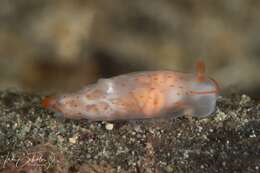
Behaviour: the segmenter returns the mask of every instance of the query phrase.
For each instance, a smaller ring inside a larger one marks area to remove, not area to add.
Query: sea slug
[[[62,95],[55,97],[48,97],[43,100],[42,105],[45,108],[51,109],[62,114],[65,117],[74,119],[78,118],[82,119],[97,120],[109,120],[132,119],[139,119],[152,118],[166,116],[180,116],[188,113],[191,116],[210,116],[215,110],[217,97],[220,91],[219,86],[215,80],[205,76],[205,64],[200,60],[197,61],[195,74],[189,73],[183,73],[171,71],[153,71],[137,72],[121,75],[106,79],[99,79],[96,84],[92,84],[75,93]]]

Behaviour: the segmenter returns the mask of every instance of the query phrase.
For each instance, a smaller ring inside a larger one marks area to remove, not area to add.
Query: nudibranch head
[[[189,90],[190,90],[190,94],[189,101],[192,106],[193,110],[192,110],[194,115],[197,116],[206,116],[210,115],[215,111],[216,107],[216,102],[218,95],[220,91],[220,88],[217,82],[213,79],[209,77],[205,76],[205,66],[204,64],[200,59],[197,63],[197,73],[195,77],[191,80]]]

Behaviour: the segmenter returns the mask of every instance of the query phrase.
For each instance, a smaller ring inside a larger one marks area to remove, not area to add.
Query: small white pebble
[[[225,112],[220,111],[218,112],[217,113],[217,117],[216,115],[214,119],[216,120],[214,121],[222,121],[226,119],[227,115],[228,114],[223,113]]]
[[[16,123],[12,126],[15,128],[17,128],[18,124]]]
[[[132,135],[136,135],[136,132],[134,131],[133,130]]]
[[[256,136],[257,135],[253,134],[249,136],[251,138],[255,138]]]
[[[106,130],[113,130],[114,124],[110,123],[106,123],[105,126]]]
[[[74,136],[74,137],[69,138],[69,142],[72,144],[75,144],[77,142],[78,136]]]
[[[228,139],[226,142],[227,145],[230,143]]]
[[[241,99],[240,104],[242,105],[247,103],[251,101],[251,98],[248,96],[244,94],[241,96]]]
[[[141,125],[135,125],[134,128],[135,131],[138,132],[142,132],[142,130],[140,126]]]
[[[121,170],[121,166],[117,166],[117,170],[120,172],[119,170]]]
[[[92,123],[90,126],[90,129],[95,129],[95,127]]]
[[[163,166],[167,165],[167,163],[162,161],[159,161],[159,165],[165,165]]]
[[[207,135],[202,135],[202,137],[205,141],[206,140],[208,139]]]
[[[188,151],[184,151],[183,155],[184,153],[184,157],[185,159],[189,158],[189,152]]]
[[[234,112],[232,111],[228,113],[230,114],[229,115],[234,118],[237,118],[238,115]]]
[[[255,138],[256,136],[255,131],[253,130],[251,135],[248,137],[252,138]]]
[[[64,138],[60,135],[58,135],[57,138],[59,142],[63,142],[64,140]]]
[[[198,131],[201,132],[203,128],[204,127],[198,126]]]

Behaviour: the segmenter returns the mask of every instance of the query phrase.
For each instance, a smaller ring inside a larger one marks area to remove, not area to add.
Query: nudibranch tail
[[[41,103],[42,107],[46,108],[50,108],[51,107],[56,103],[56,99],[55,99],[52,97],[46,97]]]

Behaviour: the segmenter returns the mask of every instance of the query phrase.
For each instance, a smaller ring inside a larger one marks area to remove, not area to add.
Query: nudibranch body
[[[167,115],[174,116],[180,116],[186,113],[192,116],[207,116],[211,114],[215,111],[217,96],[219,92],[219,87],[217,83],[214,79],[209,78],[204,75],[205,69],[205,64],[201,61],[197,61],[197,74],[192,74],[169,71],[153,71],[129,73],[106,79],[101,79],[95,84],[90,85],[75,93],[71,94],[65,94],[57,97],[47,98],[42,102],[43,107],[48,108],[61,113],[64,117],[71,118],[84,118],[92,120],[109,120],[132,119],[139,119],[159,117]]]

